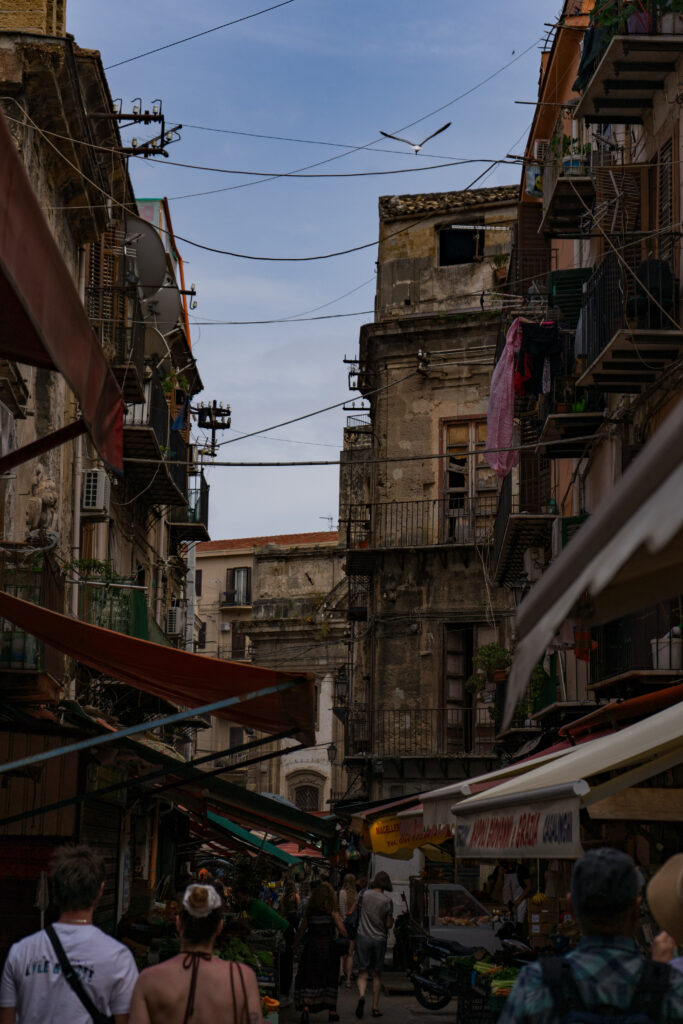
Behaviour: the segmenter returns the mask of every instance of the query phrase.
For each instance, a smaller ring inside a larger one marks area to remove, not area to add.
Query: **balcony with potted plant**
[[[679,58],[683,53],[683,17],[678,0],[608,0],[595,5],[590,24],[584,38],[582,57],[574,88],[583,94],[575,116],[593,124],[642,124],[645,116],[652,110],[655,94],[664,89],[668,76],[676,73]]]
[[[564,132],[559,128],[550,140],[550,155],[544,167],[543,180],[543,213],[540,231],[554,238],[570,238],[581,237],[585,232],[584,222],[587,209],[591,209],[595,196],[595,184],[591,171],[592,150],[591,143]]]

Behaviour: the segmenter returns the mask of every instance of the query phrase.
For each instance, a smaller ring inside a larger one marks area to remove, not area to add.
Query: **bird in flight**
[[[381,135],[387,138],[403,142],[412,147],[416,155],[425,143],[450,127],[451,123],[450,121],[432,133],[424,139],[418,145],[409,140],[390,134],[380,130]]]

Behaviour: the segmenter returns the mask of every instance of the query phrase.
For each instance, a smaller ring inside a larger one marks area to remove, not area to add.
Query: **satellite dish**
[[[183,312],[180,292],[174,280],[170,275],[166,275],[162,285],[156,292],[142,303],[145,319],[152,323],[164,336],[174,330]]]
[[[154,360],[157,364],[167,357],[171,355],[168,344],[163,334],[154,326],[148,325],[145,330],[144,341],[144,355],[146,359]]]
[[[166,252],[162,241],[156,229],[148,222],[135,216],[128,216],[125,223],[126,242],[135,247],[135,258],[138,286],[143,299],[154,295],[160,288],[163,283],[167,273],[166,264]]]

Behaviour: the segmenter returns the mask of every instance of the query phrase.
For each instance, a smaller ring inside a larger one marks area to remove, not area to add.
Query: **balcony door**
[[[472,697],[465,687],[465,682],[472,673],[472,662],[474,630],[472,625],[446,626],[445,637],[445,668],[443,690],[444,728],[443,749],[448,754],[465,753],[472,749]]]
[[[497,496],[497,476],[486,461],[485,453],[487,436],[487,425],[484,419],[448,421],[444,425],[445,476],[443,483],[443,542],[474,543],[483,542],[492,530]]]

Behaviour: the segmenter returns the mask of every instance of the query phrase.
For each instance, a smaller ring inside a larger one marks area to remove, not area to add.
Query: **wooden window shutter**
[[[245,604],[251,604],[251,568],[247,568],[245,573],[246,577],[245,590]]]
[[[226,585],[225,604],[233,604],[235,599],[235,569],[227,569],[226,574]]]
[[[233,660],[244,658],[246,647],[246,638],[245,634],[237,633],[233,626],[232,637],[231,656]]]
[[[197,569],[195,572],[195,595],[199,597],[202,593],[202,580],[203,570]]]

